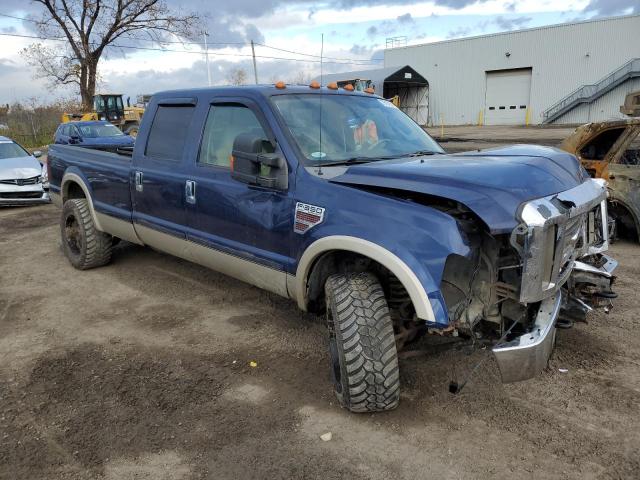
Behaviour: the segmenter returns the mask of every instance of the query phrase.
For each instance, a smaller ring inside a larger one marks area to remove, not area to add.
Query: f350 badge
[[[294,226],[294,233],[303,234],[314,226],[320,224],[324,218],[325,208],[304,203],[298,202],[296,204]]]

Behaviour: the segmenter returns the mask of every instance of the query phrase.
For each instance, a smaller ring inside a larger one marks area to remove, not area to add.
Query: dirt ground
[[[486,351],[432,350],[433,338],[418,344],[426,355],[401,361],[402,394],[399,409],[384,414],[356,415],[339,409],[331,393],[324,327],[316,317],[302,313],[290,302],[182,260],[129,244],[120,244],[109,267],[83,272],[75,271],[60,252],[57,208],[50,206],[0,210],[0,479],[277,479],[281,478],[354,479],[478,479],[482,478],[637,479],[640,466],[640,303],[636,284],[640,273],[640,245],[616,243],[611,250],[621,263],[614,311],[592,315],[588,323],[558,332],[557,346],[548,368],[536,379],[517,384],[501,385],[495,363]],[[449,394],[448,382],[462,379],[478,361],[488,357],[460,395]],[[331,431],[330,442],[319,438]]]

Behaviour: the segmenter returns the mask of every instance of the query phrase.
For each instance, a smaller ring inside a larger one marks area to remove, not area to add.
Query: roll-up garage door
[[[532,68],[491,71],[486,72],[485,119],[485,125],[525,125],[527,111],[529,107],[531,84]]]

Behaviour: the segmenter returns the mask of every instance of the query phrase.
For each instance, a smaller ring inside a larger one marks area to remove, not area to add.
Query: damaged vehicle
[[[354,412],[372,412],[396,408],[400,395],[398,351],[426,332],[481,338],[491,344],[505,383],[533,378],[545,367],[554,346],[556,324],[562,312],[576,319],[611,300],[616,261],[608,257],[607,190],[603,181],[590,178],[575,156],[557,149],[526,145],[450,156],[406,114],[368,89],[361,93],[335,84],[290,87],[281,82],[276,85],[172,91],[155,94],[144,117],[132,156],[56,145],[48,152],[52,198],[61,209],[60,229],[64,253],[75,268],[83,270],[108,264],[117,239],[149,246],[205,266],[296,301],[300,309],[326,316],[330,367],[335,393],[341,405]]]
[[[591,177],[607,180],[609,192],[609,202],[610,234],[612,238],[620,236],[639,241],[640,225],[640,117],[612,121],[591,123],[579,126],[559,147],[577,156]]]
[[[0,206],[16,206],[49,203],[49,196],[46,190],[47,184],[47,172],[38,160],[41,155],[41,151],[35,151],[33,155],[17,143],[6,137],[0,136]]]

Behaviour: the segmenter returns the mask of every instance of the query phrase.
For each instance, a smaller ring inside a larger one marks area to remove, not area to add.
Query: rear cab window
[[[192,105],[159,105],[153,120],[148,137],[145,149],[145,156],[162,161],[169,161],[179,163],[182,159],[183,154],[187,139],[192,118],[196,107]]]

